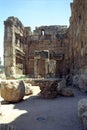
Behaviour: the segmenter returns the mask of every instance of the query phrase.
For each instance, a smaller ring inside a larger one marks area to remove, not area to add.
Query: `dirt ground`
[[[73,88],[73,89],[75,96],[73,97],[67,97],[59,96],[55,99],[42,99],[38,94],[40,90],[39,91],[39,87],[33,87],[34,94],[33,95],[24,97],[23,101],[22,101],[18,103],[13,104],[9,104],[3,101],[3,100],[1,97],[0,99],[2,102],[1,108],[2,114],[1,116],[0,114],[0,124],[12,124],[17,126],[18,130],[83,130],[83,128],[82,124],[78,118],[77,105],[79,100],[83,98],[87,98],[87,94],[79,91],[78,89]]]

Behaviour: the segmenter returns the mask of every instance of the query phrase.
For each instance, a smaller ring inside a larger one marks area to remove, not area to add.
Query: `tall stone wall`
[[[16,74],[23,74],[24,68],[24,62],[25,56],[23,39],[24,31],[24,27],[20,21],[19,22],[18,18],[12,17],[7,17],[9,18],[5,21],[4,22],[5,27],[4,31],[5,29],[4,36],[4,60],[5,70],[6,76],[9,76],[7,77],[11,76],[13,77],[14,75],[14,78]]]
[[[66,73],[66,60],[68,56],[67,53],[67,27],[65,26],[42,26],[40,27],[36,27],[33,34],[29,39],[28,44],[28,51],[27,58],[30,60],[27,60],[27,70],[28,74],[36,76],[50,77],[54,77],[62,75]],[[48,52],[49,56],[47,57],[42,56],[45,54],[46,54],[45,52]],[[40,53],[39,54],[37,57],[36,52]],[[43,53],[44,51],[44,54]]]
[[[72,65],[72,70],[75,70],[73,71],[76,75],[76,73],[82,73],[82,70],[83,72],[86,67],[87,69],[87,0],[74,0],[72,4],[71,2],[71,15],[70,20],[69,35],[69,56],[70,62],[69,60],[71,67]]]

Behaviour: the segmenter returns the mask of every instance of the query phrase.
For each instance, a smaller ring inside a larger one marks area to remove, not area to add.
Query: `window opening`
[[[43,30],[41,30],[41,35],[45,36],[43,35],[45,35],[45,31]]]

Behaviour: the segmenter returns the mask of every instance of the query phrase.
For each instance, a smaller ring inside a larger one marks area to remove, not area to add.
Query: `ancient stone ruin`
[[[71,74],[72,77],[74,82],[73,83],[74,86],[78,86],[79,88],[84,90],[86,93],[87,89],[87,47],[86,43],[87,39],[87,35],[86,31],[87,31],[86,27],[87,25],[87,4],[86,0],[73,0],[73,3],[71,3],[71,10],[70,25],[67,29],[67,26],[63,25],[64,26],[56,25],[44,26],[36,27],[34,31],[32,33],[31,28],[32,27],[25,27],[19,19],[13,16],[7,18],[4,22],[4,59],[5,71],[6,77],[15,78],[19,77],[17,76],[25,75],[29,78],[61,78]]]
[[[31,77],[46,77],[44,78],[51,77],[56,77],[64,75],[66,73],[67,61],[68,56],[67,53],[68,50],[67,45],[67,26],[46,26],[36,27],[32,34],[30,27],[24,27],[20,20],[18,18],[14,17],[8,17],[8,18],[4,23],[5,27],[4,40],[4,56],[5,72],[7,77],[15,77],[18,75],[27,75]]]
[[[83,91],[87,92],[87,0],[73,0],[73,2],[69,5],[71,5],[71,9],[70,26],[68,27],[64,25],[63,26],[57,25],[44,26],[36,27],[34,31],[32,33],[31,28],[32,27],[25,27],[19,19],[13,16],[7,18],[4,22],[4,59],[5,71],[6,77],[15,78],[19,77],[17,76],[25,75],[29,78],[42,78],[42,80],[35,80],[34,82],[35,84],[39,84],[41,91],[41,96],[47,98],[54,98],[59,94],[65,96],[74,96],[74,95],[73,91],[69,88],[66,89],[62,84],[61,88],[58,84],[60,85],[62,81],[59,83],[57,79],[56,83],[56,78],[58,79],[63,78],[67,77],[67,75],[71,75],[73,79],[73,85],[80,88]],[[79,114],[80,118],[82,118],[84,126],[84,130],[85,128],[87,130],[87,100],[83,100],[79,102],[78,107]],[[50,77],[53,80],[49,80]],[[25,94],[25,90],[24,92],[23,96]]]
[[[32,27],[25,27],[18,18],[11,16],[13,17],[8,17],[4,23],[5,28],[4,35],[4,57],[5,73],[7,77],[16,77],[19,75],[27,75],[30,77],[42,77],[46,78],[53,77],[60,77],[64,76],[68,73],[70,72],[75,75],[79,73],[80,74],[86,73],[87,67],[87,47],[86,43],[87,39],[86,29],[87,17],[86,12],[87,8],[87,4],[86,0],[80,1],[82,0],[74,0],[71,4],[71,10],[70,25],[68,29],[67,26],[63,25],[64,26],[57,25],[36,27],[34,31],[32,33],[31,28]]]

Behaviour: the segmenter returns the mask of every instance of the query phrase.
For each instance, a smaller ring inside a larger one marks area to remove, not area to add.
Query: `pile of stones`
[[[21,80],[2,80],[1,83],[0,92],[1,90],[1,96],[5,101],[10,102],[20,102],[24,97],[24,96],[28,95],[33,94],[33,91],[31,83],[23,81],[24,80],[19,81]],[[52,99],[57,97],[59,95],[66,96],[70,97],[68,96],[74,96],[73,90],[71,88],[67,88],[66,84],[65,79],[64,79],[60,81],[56,79],[42,79],[40,80],[35,80],[34,83],[35,86],[39,86],[40,90],[41,90],[39,95],[44,98],[47,99]]]
[[[69,96],[74,96],[73,90],[72,89],[67,87],[66,84],[66,83],[65,79],[61,80],[62,81],[51,79],[52,80],[47,79],[49,80],[39,80],[35,81],[35,84],[38,84],[39,88],[40,86],[41,93],[40,91],[40,96],[46,99],[50,99],[55,98],[59,95],[64,96],[71,97]]]

